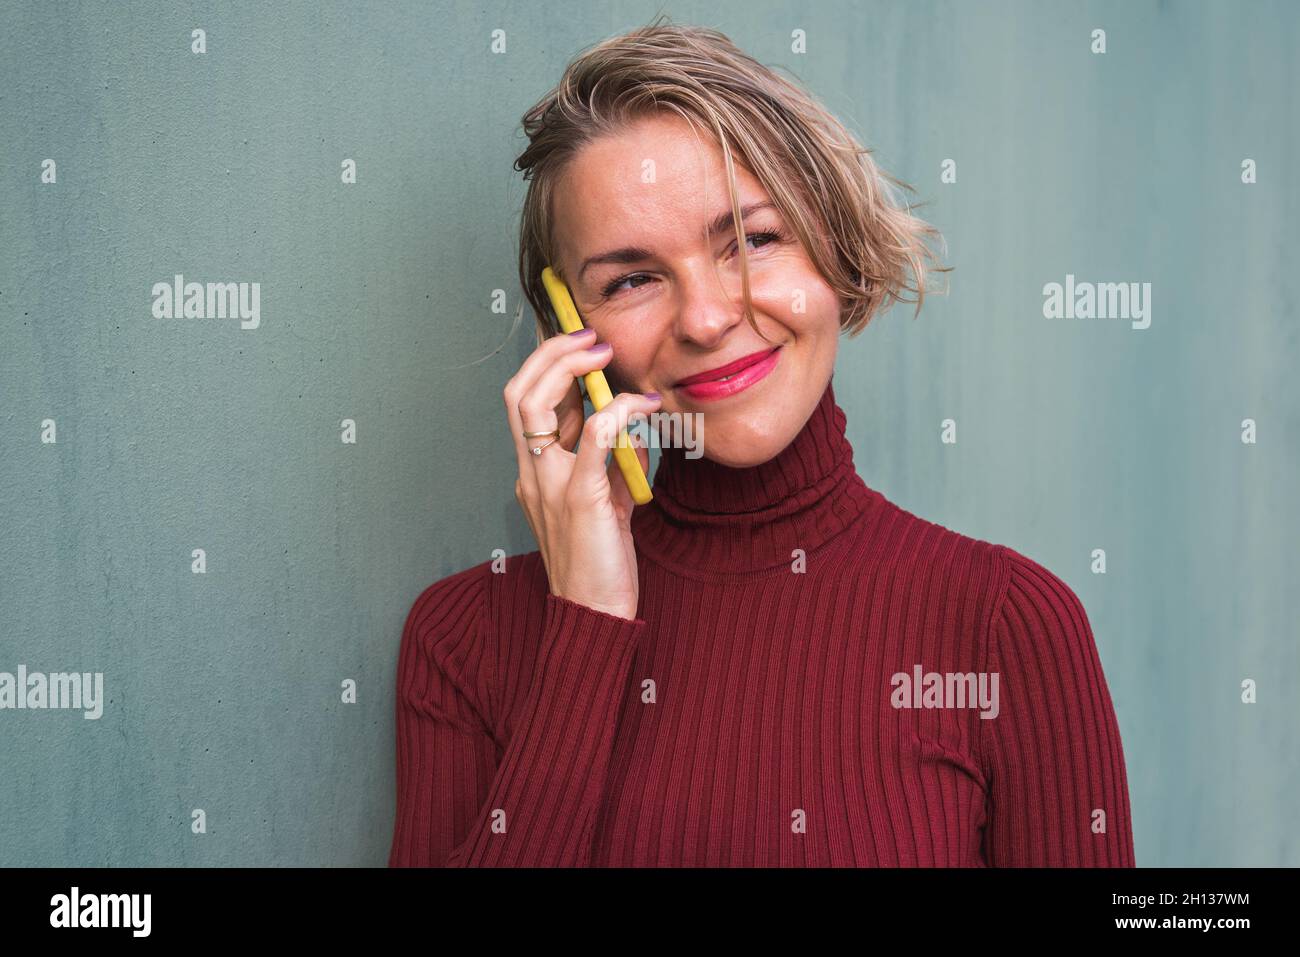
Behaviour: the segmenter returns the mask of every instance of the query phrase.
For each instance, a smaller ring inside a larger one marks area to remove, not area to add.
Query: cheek
[[[808,289],[806,318],[810,325],[825,326],[837,331],[842,308],[839,299],[835,292],[819,273],[814,272],[807,277]]]
[[[637,384],[647,381],[651,354],[646,342],[640,336],[618,335],[607,336],[604,331],[597,329],[598,340],[612,344],[614,355],[603,369],[612,392],[616,394],[620,392],[641,391]]]
[[[818,272],[801,269],[791,269],[783,274],[766,277],[751,287],[757,305],[792,327],[807,332],[815,332],[828,322],[837,328],[841,309],[837,296]]]

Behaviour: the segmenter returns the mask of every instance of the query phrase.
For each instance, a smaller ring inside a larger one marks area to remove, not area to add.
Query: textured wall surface
[[[536,547],[513,497],[515,462],[499,391],[532,346],[529,314],[515,334],[519,118],[581,47],[651,20],[654,4],[4,4],[0,65],[0,671],[103,673],[103,716],[87,721],[78,710],[0,710],[0,865],[382,865],[393,816],[393,677],[404,614],[424,585],[504,549],[513,554]],[[863,479],[903,506],[958,531],[1018,548],[1065,578],[1087,607],[1122,728],[1139,865],[1300,865],[1294,806],[1300,783],[1295,565],[1298,472],[1297,77],[1300,13],[1293,4],[1006,4],[723,1],[665,7],[676,22],[715,25],[761,61],[790,69],[916,190],[947,239],[951,289],[914,319],[900,306],[842,345],[835,380]],[[1078,281],[1151,283],[1150,323],[1045,318],[1043,286]],[[259,320],[154,318],[153,285],[185,280],[259,283]],[[807,31],[807,53],[791,52],[791,31]],[[958,442],[940,442],[943,420],[956,421]],[[343,419],[356,421],[356,443],[341,441]],[[505,30],[506,52],[491,52],[492,30]]]

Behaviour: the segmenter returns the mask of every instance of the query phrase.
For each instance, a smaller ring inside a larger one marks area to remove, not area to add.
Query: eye
[[[647,275],[642,273],[633,273],[617,278],[604,287],[601,292],[602,298],[609,298],[618,290],[622,283],[639,278],[651,278]]]
[[[766,230],[747,234],[747,242],[751,244],[762,239],[764,245],[783,240],[784,238],[783,234],[775,230]]]
[[[757,249],[773,243],[785,240],[784,234],[777,230],[756,231],[747,234],[747,242],[752,245],[758,243]],[[616,294],[620,289],[623,283],[639,278],[648,279],[652,278],[646,273],[632,273],[614,279],[601,290],[602,298],[607,299]],[[634,286],[628,288],[640,288]]]

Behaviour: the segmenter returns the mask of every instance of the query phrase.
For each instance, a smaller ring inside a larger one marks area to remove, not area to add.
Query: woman
[[[521,280],[541,326],[541,342],[503,389],[520,471],[515,490],[540,550],[466,569],[428,587],[407,617],[399,660],[397,720],[398,796],[390,866],[1133,866],[1126,776],[1118,728],[1084,609],[1063,581],[1014,549],[966,537],[904,511],[858,477],[831,381],[840,333],[856,334],[889,301],[923,301],[932,229],[886,198],[886,176],[823,107],[713,32],[657,23],[587,51],[524,119],[530,145],[516,163],[530,181],[521,234]],[[599,437],[653,412],[703,416],[703,457],[665,446],[647,506],[636,506]],[[548,263],[568,284],[589,332],[561,336],[539,281]],[[618,396],[584,423],[579,377],[603,368]]]

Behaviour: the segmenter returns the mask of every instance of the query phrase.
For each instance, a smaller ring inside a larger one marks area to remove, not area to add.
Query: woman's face
[[[830,380],[838,347],[840,304],[774,206],[746,210],[771,200],[751,173],[736,164],[737,191],[747,237],[751,298],[755,322],[768,340],[761,338],[744,318],[740,266],[722,153],[674,113],[647,118],[584,147],[571,162],[557,190],[555,210],[559,265],[585,323],[614,348],[606,372],[614,391],[661,392],[661,412],[704,413],[703,455],[726,466],[745,467],[766,461],[784,449],[804,425]],[[748,357],[764,360],[728,382],[686,386],[682,381]],[[710,232],[719,216],[722,228]]]

